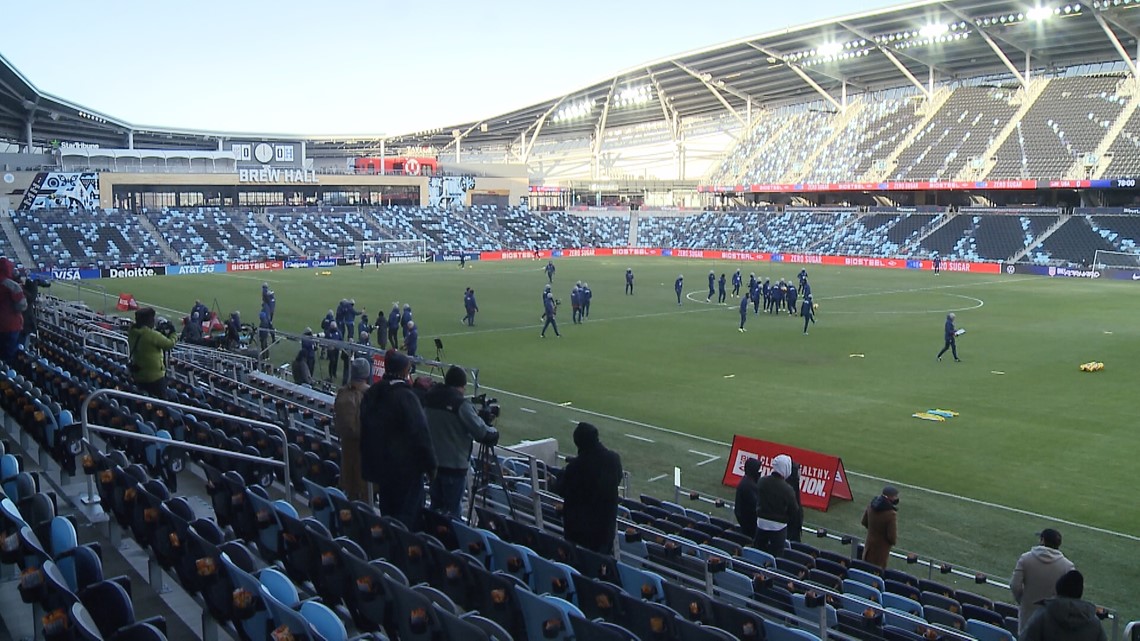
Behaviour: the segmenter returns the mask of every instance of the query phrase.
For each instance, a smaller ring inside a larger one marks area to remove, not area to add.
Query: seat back
[[[856,596],[878,604],[882,604],[882,597],[880,591],[871,585],[848,578],[843,581],[841,586],[844,594],[848,594]]]
[[[663,577],[653,572],[635,567],[619,561],[617,567],[622,587],[626,593],[654,602],[660,603],[664,600]]]
[[[515,592],[519,604],[527,639],[543,639],[566,640],[573,639],[573,629],[569,618],[571,614],[582,616],[581,611],[568,602],[554,597],[537,595],[524,588],[516,587]]]
[[[395,628],[401,641],[433,641],[441,630],[441,626],[436,615],[436,609],[429,597],[412,589],[385,575],[383,579],[385,587],[392,596],[392,616]]]
[[[300,614],[309,624],[312,628],[318,641],[347,641],[348,637],[345,625],[335,613],[327,606],[320,603],[310,601],[302,604],[300,610]]]
[[[806,596],[803,594],[792,594],[792,603],[796,616],[807,621],[818,622],[820,618],[818,608],[822,607],[826,609],[826,625],[830,628],[835,628],[838,624],[838,619],[835,608],[831,605],[827,604],[813,608],[808,607],[806,603]]]
[[[1002,627],[974,619],[967,619],[965,623],[965,632],[979,641],[1015,641],[1014,635],[1010,632]],[[1127,640],[1131,638],[1126,634],[1124,638]]]
[[[919,617],[923,617],[923,607],[918,601],[890,592],[882,592],[882,605],[886,608],[892,608],[900,611],[909,613]]]

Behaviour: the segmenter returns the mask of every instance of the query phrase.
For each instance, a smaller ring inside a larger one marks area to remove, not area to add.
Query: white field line
[[[1070,520],[961,495],[955,494],[854,471],[847,469],[849,475],[891,484],[912,490],[961,501],[989,508],[1062,524],[1128,540],[1140,542],[1140,536],[1099,527]],[[576,407],[572,411],[617,422],[633,425],[653,431],[669,434],[709,444],[730,448],[730,443],[708,438],[621,417]],[[558,403],[487,386],[488,390],[552,407],[559,407]]]

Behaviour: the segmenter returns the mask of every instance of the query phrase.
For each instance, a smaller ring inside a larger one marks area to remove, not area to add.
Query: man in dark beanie
[[[760,461],[756,458],[749,458],[744,465],[744,474],[737,486],[735,495],[734,508],[734,514],[743,533],[753,540],[755,540],[759,502],[759,495],[757,484],[760,478]]]
[[[454,516],[461,516],[462,510],[461,505],[469,467],[473,440],[492,446],[498,442],[499,433],[479,415],[472,403],[465,395],[467,380],[466,372],[460,367],[452,366],[447,370],[443,383],[432,386],[423,399],[430,434],[438,459],[438,472],[429,489],[432,509]]]
[[[563,497],[563,528],[566,539],[593,551],[605,554],[612,553],[616,530],[616,521],[618,501],[618,487],[622,481],[623,471],[620,457],[617,453],[607,449],[600,441],[598,429],[590,423],[579,422],[572,437],[578,449],[578,456],[568,461],[554,489],[556,493]]]
[[[1023,641],[1107,641],[1107,636],[1096,612],[1096,607],[1093,603],[1082,600],[1084,584],[1083,574],[1076,570],[1070,570],[1059,578],[1055,585],[1056,597],[1044,601],[1039,609],[1034,613],[1019,639]]]
[[[424,482],[436,476],[437,462],[423,408],[408,382],[410,361],[406,355],[390,349],[385,355],[385,372],[382,380],[368,389],[362,400],[360,417],[361,429],[360,456],[363,479],[373,484],[378,496],[381,513],[398,519],[410,529],[416,530],[424,501]]]

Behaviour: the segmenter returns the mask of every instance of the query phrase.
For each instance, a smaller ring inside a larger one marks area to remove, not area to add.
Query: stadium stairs
[[[952,212],[945,212],[938,218],[933,221],[927,228],[916,235],[913,238],[901,251],[902,255],[909,255],[920,247],[923,241],[937,232],[955,218],[956,214]]]
[[[265,212],[257,212],[255,216],[258,222],[267,228],[297,256],[302,256],[306,254]]]
[[[857,117],[861,111],[867,107],[866,103],[862,100],[849,101],[846,108],[831,123],[832,133],[817,145],[807,158],[796,167],[792,167],[778,182],[782,184],[795,184],[801,182],[809,174],[814,163],[819,156],[831,147],[833,141],[840,137],[848,134],[846,129],[851,120]]]
[[[1040,247],[1050,236],[1067,223],[1072,216],[1068,214],[1063,214],[1043,233],[1032,241],[1027,247],[1010,257],[1007,262],[1012,263],[1016,263],[1021,261],[1031,252],[1035,249]]]
[[[931,120],[935,117],[954,91],[946,86],[935,91],[931,98],[917,109],[922,110],[922,117],[885,159],[880,163],[873,163],[871,169],[858,180],[865,182],[878,182],[887,178],[896,169],[900,155],[913,144],[915,139],[927,126]]]
[[[168,260],[173,263],[177,263],[181,262],[181,258],[170,245],[163,236],[145,214],[140,214],[135,217],[135,222],[154,238],[158,246]]]
[[[0,213],[0,228],[7,238],[9,246],[14,250],[21,263],[25,265],[32,265],[36,264],[22,239],[21,235],[17,230],[12,220],[12,213],[9,209]]]
[[[1122,96],[1130,96],[1131,100],[1127,102],[1093,153],[1097,159],[1097,164],[1091,169],[1084,164],[1083,159],[1075,163],[1066,175],[1066,179],[1100,178],[1104,177],[1113,161],[1113,154],[1109,153],[1126,126],[1140,106],[1140,99],[1138,81],[1134,78],[1130,78],[1121,83],[1118,93]]]
[[[976,169],[968,162],[954,179],[957,180],[979,180],[988,176],[993,171],[997,164],[996,157],[1000,149],[1035,103],[1049,84],[1050,79],[1030,79],[1027,87],[1023,87],[1012,99],[1010,103],[1020,103],[1019,109],[996,137],[992,140],[990,145],[980,157],[983,163],[982,169]]]

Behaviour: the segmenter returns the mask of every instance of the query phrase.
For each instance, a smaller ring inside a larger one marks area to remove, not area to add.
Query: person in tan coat
[[[360,500],[370,504],[372,502],[367,490],[367,484],[363,479],[359,457],[361,434],[360,410],[363,397],[369,386],[371,375],[371,364],[367,359],[357,358],[351,362],[349,382],[338,390],[334,403],[334,429],[339,438],[342,451],[341,463],[340,486],[349,500]]]
[[[897,542],[897,507],[899,500],[897,488],[889,485],[884,487],[880,495],[875,497],[863,513],[862,524],[867,530],[862,560],[886,569],[892,548]]]

